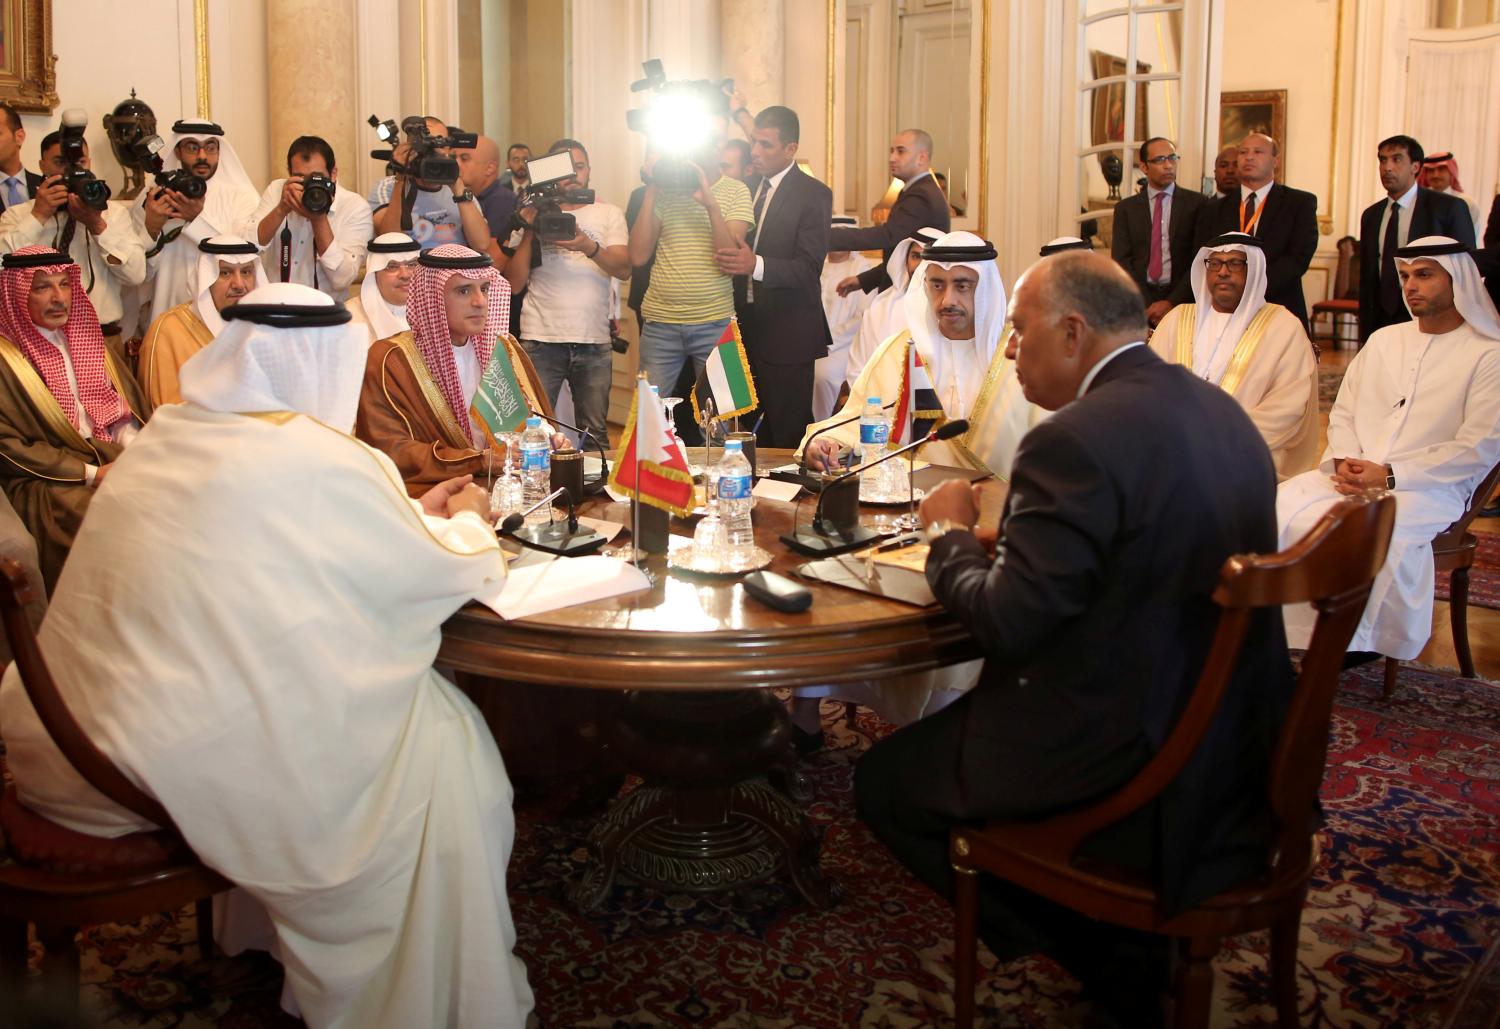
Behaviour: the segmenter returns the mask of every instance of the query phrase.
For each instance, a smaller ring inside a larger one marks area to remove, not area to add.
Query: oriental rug
[[[909,876],[853,817],[850,777],[860,753],[890,729],[863,711],[852,729],[842,723],[840,706],[827,704],[824,717],[833,746],[805,761],[812,816],[824,833],[824,870],[844,888],[844,900],[830,912],[812,911],[780,880],[714,897],[667,895],[621,885],[587,918],[569,908],[564,889],[583,863],[587,819],[553,817],[549,802],[523,808],[510,874],[519,945],[545,1026],[917,1027],[951,1025],[952,913],[948,905]],[[1335,711],[1324,797],[1323,859],[1303,919],[1299,967],[1303,1026],[1491,1027],[1500,985],[1500,686],[1408,666],[1395,700],[1383,703],[1379,663],[1346,672]],[[199,961],[189,909],[175,916],[87,929],[82,942],[87,1023],[114,1027],[275,1026],[294,1024],[277,1010],[279,982],[272,966],[245,962],[237,988]],[[982,950],[980,1009],[986,1024],[1033,1027],[1077,1024],[1083,1013],[1075,981],[1041,956],[999,966]],[[1255,934],[1228,941],[1216,962],[1213,1026],[1239,1028],[1275,1024],[1267,992],[1266,937]]]
[[[1469,571],[1469,606],[1500,610],[1500,534],[1470,528],[1477,541],[1475,564]],[[1435,595],[1437,599],[1447,601],[1450,597],[1450,572],[1438,572],[1435,578]]]

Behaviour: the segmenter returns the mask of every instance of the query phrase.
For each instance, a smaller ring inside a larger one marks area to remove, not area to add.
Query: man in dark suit
[[[21,160],[21,150],[26,134],[19,115],[15,108],[6,103],[0,103],[0,211],[34,197],[43,177],[23,168]]]
[[[1246,232],[1259,238],[1267,261],[1266,302],[1283,305],[1308,327],[1307,309],[1301,282],[1318,244],[1317,199],[1314,194],[1275,183],[1274,177],[1279,164],[1279,145],[1268,136],[1254,132],[1239,144],[1238,186],[1211,204],[1200,221],[1198,243],[1228,232]],[[1184,277],[1172,295],[1173,304],[1192,301],[1191,281]]]
[[[951,222],[948,200],[931,172],[932,138],[924,129],[906,129],[895,136],[890,147],[889,168],[891,175],[905,183],[884,224],[873,227],[835,230],[829,234],[828,247],[829,251],[858,251],[880,248],[884,254],[881,263],[858,276],[851,276],[839,284],[838,291],[841,297],[857,289],[868,293],[891,286],[885,265],[896,245],[925,227],[948,233]]]
[[[1264,441],[1233,398],[1142,346],[1147,327],[1139,293],[1122,270],[1100,254],[1066,253],[1042,259],[1016,285],[1009,348],[1027,399],[1056,413],[1029,431],[1016,456],[993,559],[976,536],[976,494],[963,482],[944,483],[929,494],[920,511],[931,542],[925,573],[935,595],[984,650],[986,660],[977,686],[954,704],[875,743],[856,770],[859,815],[915,875],[949,897],[954,885],[946,847],[950,828],[959,822],[1045,816],[1111,792],[1132,778],[1161,746],[1195,684],[1219,621],[1212,595],[1222,563],[1233,553],[1276,551],[1275,472]],[[1149,873],[1172,911],[1190,905],[1261,871],[1271,839],[1264,789],[1268,759],[1293,686],[1279,610],[1256,614],[1219,714],[1190,765],[1150,808],[1096,835],[1085,849]],[[1002,961],[1040,949],[1060,959],[1091,988],[1124,937],[1006,884],[986,879],[981,888],[981,936]],[[1140,975],[1136,987],[1160,985]]]
[[[1200,193],[1176,187],[1176,174],[1179,158],[1171,140],[1154,136],[1139,147],[1139,166],[1147,181],[1146,189],[1116,204],[1111,252],[1115,260],[1128,272],[1145,298],[1148,323],[1153,326],[1172,308],[1171,292],[1187,276],[1198,248],[1197,221],[1208,200]]]
[[[1388,197],[1366,208],[1360,220],[1360,342],[1382,327],[1410,320],[1395,266],[1395,251],[1412,240],[1435,235],[1450,237],[1472,247],[1475,242],[1472,216],[1462,199],[1422,187],[1417,181],[1425,154],[1419,142],[1409,136],[1397,135],[1383,140],[1377,147],[1380,179]]]
[[[745,302],[738,312],[742,338],[756,384],[762,418],[757,442],[762,447],[796,447],[811,417],[815,361],[827,354],[831,339],[821,301],[820,275],[828,246],[832,201],[831,189],[795,166],[800,134],[799,118],[790,108],[775,106],[761,110],[754,123],[753,167],[763,179],[755,197],[755,225],[742,245],[717,252],[720,272],[745,279]]]

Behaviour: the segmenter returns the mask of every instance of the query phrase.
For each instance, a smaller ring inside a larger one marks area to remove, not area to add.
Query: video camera
[[[82,203],[95,210],[106,211],[111,192],[110,186],[81,164],[86,159],[84,136],[87,120],[86,112],[79,109],[69,109],[63,113],[60,134],[61,159],[65,167],[61,177],[71,195],[77,196]]]
[[[572,153],[571,149],[526,162],[529,182],[518,198],[518,211],[514,221],[518,227],[528,227],[519,214],[519,208],[533,207],[536,211],[535,221],[531,225],[538,239],[545,242],[556,242],[574,239],[577,235],[577,222],[573,214],[561,211],[561,204],[591,204],[595,202],[595,192],[590,189],[565,189],[563,183],[575,175]]]
[[[429,133],[425,118],[418,116],[410,116],[404,119],[399,128],[393,120],[381,120],[370,114],[368,121],[381,141],[387,143],[391,149],[370,151],[371,158],[387,161],[387,174],[400,175],[430,183],[451,184],[460,176],[457,159],[436,153],[439,148],[473,149],[477,145],[478,135],[448,126],[447,136],[434,136]],[[410,154],[405,166],[394,160],[394,151],[399,143],[399,135],[405,131]]]
[[[644,78],[631,84],[631,92],[649,92],[653,94],[647,107],[626,111],[628,127],[647,136],[652,147],[661,154],[651,171],[651,181],[662,192],[690,193],[699,188],[699,175],[691,161],[713,138],[713,119],[728,114],[728,96],[734,90],[734,79],[667,81],[660,59],[643,61]],[[705,168],[705,174],[710,181],[718,176]]]

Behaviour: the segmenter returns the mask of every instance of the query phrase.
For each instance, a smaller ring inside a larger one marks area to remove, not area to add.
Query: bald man
[[[1318,246],[1317,197],[1312,193],[1288,187],[1274,180],[1280,165],[1279,144],[1266,134],[1252,133],[1239,143],[1237,163],[1238,184],[1214,202],[1199,224],[1199,243],[1226,233],[1244,232],[1257,237],[1266,259],[1267,281],[1265,302],[1283,305],[1302,322],[1305,331],[1309,320],[1301,281]],[[1191,283],[1185,276],[1173,292],[1173,304],[1193,301]]]
[[[501,245],[511,234],[513,216],[517,207],[517,195],[502,185],[500,179],[502,165],[497,142],[488,136],[479,136],[474,149],[459,149],[455,153],[460,169],[460,178],[465,188],[473,194],[488,225],[492,240],[489,251],[498,269],[504,269],[508,257],[500,250]]]
[[[852,275],[838,283],[838,294],[842,297],[855,290],[873,293],[892,285],[885,267],[896,245],[924,227],[933,227],[945,233],[950,230],[951,216],[947,198],[930,170],[934,146],[930,133],[920,129],[906,129],[897,133],[890,145],[888,165],[889,174],[905,183],[884,224],[864,228],[839,229],[829,232],[828,252],[882,249],[882,263],[856,276]]]

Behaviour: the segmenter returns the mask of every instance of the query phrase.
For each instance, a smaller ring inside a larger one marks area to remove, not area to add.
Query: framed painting
[[[1093,90],[1091,96],[1091,145],[1125,141],[1125,83],[1117,82]],[[1126,65],[1124,58],[1100,51],[1089,51],[1093,80],[1125,75]],[[1137,82],[1135,92],[1135,115],[1134,134],[1137,139],[1149,138],[1148,82]],[[1150,65],[1137,61],[1136,74],[1143,75],[1150,74]]]
[[[1275,140],[1279,149],[1280,163],[1275,177],[1278,182],[1283,182],[1288,167],[1286,125],[1287,89],[1221,93],[1219,148],[1238,143],[1246,136],[1253,133],[1263,133]]]
[[[56,56],[52,51],[51,0],[0,0],[0,99],[23,113],[50,113],[58,104],[55,73]]]

